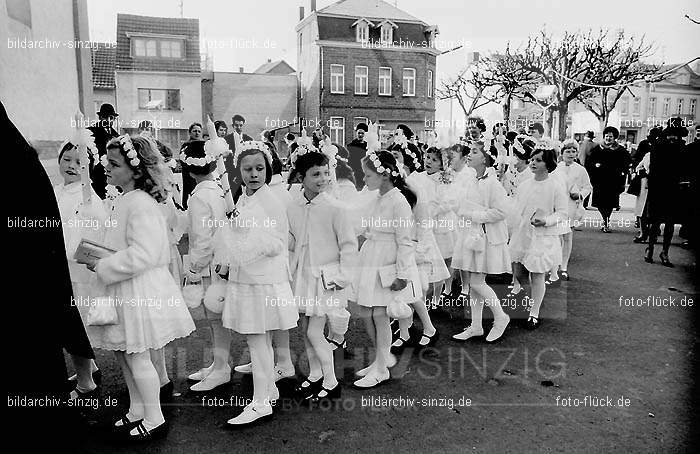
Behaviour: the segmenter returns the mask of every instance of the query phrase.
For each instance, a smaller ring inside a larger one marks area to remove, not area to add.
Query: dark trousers
[[[667,253],[670,247],[674,232],[674,223],[672,219],[667,219],[663,220],[653,220],[649,225],[649,248],[652,252],[657,239],[658,234],[660,231],[660,224],[664,223],[662,250]]]

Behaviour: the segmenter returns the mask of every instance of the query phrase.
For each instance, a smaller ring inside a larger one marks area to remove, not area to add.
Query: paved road
[[[696,263],[689,252],[674,246],[670,253],[676,269],[643,263],[643,246],[632,244],[633,229],[623,227],[605,235],[589,224],[576,236],[570,272],[573,279],[548,290],[542,311],[543,327],[532,333],[516,326],[509,327],[502,341],[496,345],[455,343],[449,339],[465,325],[461,308],[450,308],[435,321],[442,336],[435,348],[404,354],[391,374],[397,378],[373,390],[362,392],[346,387],[342,399],[334,408],[312,409],[300,408],[287,401],[270,422],[234,433],[224,429],[221,424],[241,410],[231,404],[251,396],[251,382],[236,374],[227,389],[206,398],[188,393],[185,376],[209,359],[210,333],[202,321],[196,334],[167,347],[168,366],[179,394],[168,411],[173,428],[167,439],[147,446],[124,449],[105,442],[99,425],[90,428],[85,445],[86,452],[262,452],[286,450],[293,452],[355,452],[359,451],[414,452],[675,452],[687,450],[694,411],[690,395],[694,382],[692,361],[696,354],[698,290],[692,275]],[[105,374],[103,394],[98,416],[105,421],[116,419],[127,399],[117,364],[111,354],[98,351],[98,362]],[[346,382],[352,380],[353,371],[365,366],[369,353],[361,321],[352,321],[348,337],[350,357],[338,366]],[[300,333],[294,332],[291,343],[301,372],[306,370]],[[243,339],[237,335],[232,348],[233,364],[247,359]],[[655,306],[655,298],[673,298],[674,307]],[[632,217],[624,210],[613,215],[613,223]],[[121,407],[104,407],[104,399],[117,399]],[[589,210],[591,220],[598,214]]]

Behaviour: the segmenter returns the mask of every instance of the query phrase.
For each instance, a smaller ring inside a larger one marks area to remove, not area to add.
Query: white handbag
[[[102,326],[119,324],[118,315],[114,304],[114,300],[110,297],[99,297],[94,299],[94,303],[91,304],[87,315],[87,324],[90,326]]]

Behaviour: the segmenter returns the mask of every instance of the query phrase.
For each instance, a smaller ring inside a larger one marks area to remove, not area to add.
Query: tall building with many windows
[[[354,127],[360,122],[378,122],[385,136],[391,133],[399,123],[406,124],[418,134],[434,124],[435,100],[434,96],[436,56],[440,53],[433,44],[439,30],[382,0],[341,0],[317,11],[313,0],[310,15],[305,17],[300,7],[300,21],[296,28],[299,89],[299,112],[303,125],[311,130],[322,125],[334,142],[345,144],[353,139]]]
[[[158,130],[158,138],[176,150],[188,137],[188,126],[193,122],[202,122],[200,53],[199,48],[199,19],[152,17],[124,14],[117,14],[116,89],[116,108],[120,115],[122,132],[135,133],[138,122],[149,119]]]

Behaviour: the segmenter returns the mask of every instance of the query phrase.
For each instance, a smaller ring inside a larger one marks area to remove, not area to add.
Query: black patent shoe
[[[130,443],[139,443],[146,442],[163,438],[166,436],[169,428],[167,422],[164,422],[158,426],[149,430],[143,424],[143,420],[140,420],[132,429],[137,429],[137,434],[133,435],[129,431],[124,434],[123,441]]]
[[[526,329],[530,330],[534,330],[540,327],[541,323],[538,317],[530,316],[529,316],[526,323]]]
[[[339,381],[334,388],[328,389],[322,386],[321,389],[308,399],[309,404],[314,405],[318,405],[325,401],[330,401],[338,399],[341,397],[341,386]]]
[[[644,261],[648,263],[653,263],[653,250],[649,248],[646,248],[646,253],[644,257]]]
[[[322,388],[322,384],[323,378],[321,377],[316,381],[312,381],[306,378],[294,389],[294,393],[297,398],[302,400],[306,400],[310,398],[318,392]]]
[[[639,244],[647,243],[647,238],[644,236],[636,236],[633,240],[634,243]]]
[[[140,423],[144,420],[142,418],[137,420],[132,421],[128,419],[127,414],[125,414],[113,424],[113,430],[118,433],[120,433],[124,431],[128,433],[129,432]],[[122,423],[120,425],[116,425],[117,421]]]
[[[409,340],[405,339],[404,339],[399,336],[392,344],[389,352],[395,355],[400,355],[406,347],[408,345],[410,338]]]

